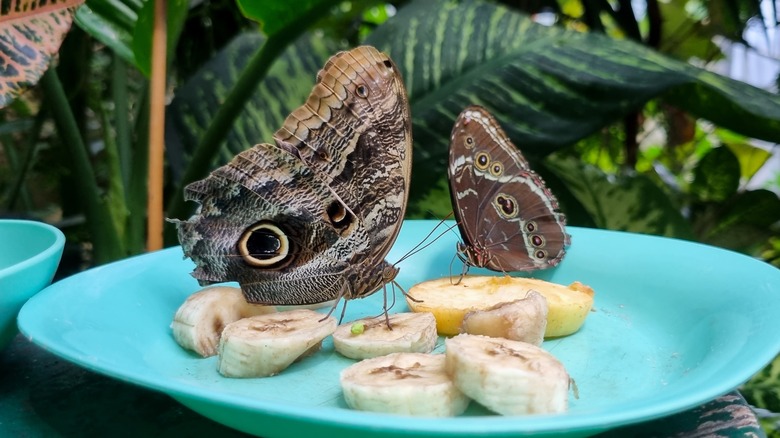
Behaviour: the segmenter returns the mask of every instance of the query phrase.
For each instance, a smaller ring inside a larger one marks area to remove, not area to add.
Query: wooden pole
[[[154,0],[154,21],[152,42],[150,100],[149,149],[148,203],[147,208],[147,251],[154,251],[163,248],[163,227],[164,221],[163,192],[165,103],[167,58],[166,0]]]

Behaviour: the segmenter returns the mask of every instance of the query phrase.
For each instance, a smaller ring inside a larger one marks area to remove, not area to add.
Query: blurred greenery
[[[305,99],[322,64],[335,51],[367,42],[389,52],[404,73],[414,117],[415,168],[429,171],[415,172],[407,217],[443,217],[451,211],[445,172],[448,135],[455,117],[467,104],[478,103],[489,108],[557,194],[571,224],[656,234],[695,240],[743,252],[780,267],[780,173],[772,158],[780,138],[780,98],[772,90],[761,90],[707,71],[707,67],[724,56],[715,38],[747,44],[743,36],[749,22],[777,28],[777,19],[763,14],[758,0],[679,0],[657,1],[531,0],[477,1],[424,0],[383,2],[374,0],[283,2],[208,0],[195,2],[169,1],[169,102],[166,119],[166,203],[169,217],[186,217],[193,207],[181,201],[181,188],[249,146],[269,139],[287,114]],[[148,85],[151,1],[137,0],[89,0],[75,12],[75,23],[59,50],[59,63],[35,86],[0,110],[0,215],[37,218],[58,224],[67,233],[68,245],[61,275],[144,251],[144,222],[148,112]],[[777,413],[778,361],[742,388],[750,402]],[[770,435],[776,422],[766,421]]]

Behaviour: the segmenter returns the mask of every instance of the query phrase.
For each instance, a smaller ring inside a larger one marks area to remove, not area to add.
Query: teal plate
[[[189,274],[193,267],[177,247],[96,268],[55,283],[28,301],[18,319],[20,330],[36,344],[85,368],[165,393],[202,415],[234,428],[268,438],[294,435],[354,437],[427,436],[589,435],[621,425],[649,420],[692,408],[736,388],[767,364],[780,350],[780,270],[746,256],[708,246],[664,238],[571,227],[572,245],[564,261],[556,268],[538,273],[537,277],[564,284],[579,280],[596,290],[594,309],[581,330],[572,336],[546,341],[543,346],[563,362],[578,385],[579,399],[572,398],[568,413],[557,415],[502,417],[489,414],[474,402],[464,416],[442,419],[412,418],[348,410],[342,397],[338,380],[339,371],[353,362],[333,352],[332,344],[327,339],[321,351],[271,378],[227,379],[216,373],[216,358],[201,359],[180,349],[172,338],[169,326],[175,310],[198,286]],[[400,265],[399,283],[406,289],[419,281],[448,276],[458,236],[452,231]],[[437,225],[430,221],[406,221],[388,260],[397,260],[417,244]],[[382,309],[382,292],[348,304],[347,319],[377,314]],[[401,297],[393,310],[407,310]]]

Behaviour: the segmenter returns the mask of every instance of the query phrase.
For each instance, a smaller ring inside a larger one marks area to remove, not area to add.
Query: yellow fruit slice
[[[453,284],[458,279],[448,277],[421,282],[410,288],[408,292],[411,298],[407,298],[408,307],[414,312],[433,312],[437,325],[437,330],[440,335],[449,336],[458,334],[463,318],[468,311],[483,310],[499,304],[524,299],[529,290],[534,290],[546,297],[548,308],[548,315],[545,338],[564,336],[574,333],[581,327],[593,305],[594,290],[578,281],[567,286],[536,279],[497,275],[499,276],[464,276],[458,284]]]

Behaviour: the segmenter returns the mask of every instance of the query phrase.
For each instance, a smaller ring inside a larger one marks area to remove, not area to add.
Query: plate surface
[[[96,268],[55,283],[31,299],[20,312],[19,327],[36,344],[86,368],[165,393],[207,417],[240,430],[266,437],[334,433],[341,437],[401,436],[544,435],[588,435],[620,425],[648,420],[691,408],[732,390],[769,362],[780,350],[780,270],[746,256],[699,244],[649,236],[570,227],[573,242],[564,261],[556,268],[536,273],[535,277],[564,284],[577,280],[592,286],[596,292],[594,309],[581,330],[572,336],[546,341],[543,346],[564,363],[579,388],[579,399],[570,398],[570,411],[562,415],[514,417],[492,416],[474,402],[464,416],[444,419],[408,418],[348,410],[342,397],[338,379],[340,370],[354,362],[335,353],[327,339],[322,351],[271,378],[227,379],[216,373],[216,358],[201,359],[179,348],[168,329],[174,313],[186,297],[199,288],[189,274],[193,267],[177,247]],[[416,282],[449,275],[457,234],[451,231],[431,245],[402,263],[398,281],[406,290]],[[397,260],[421,241],[438,223],[433,221],[406,221],[388,260]],[[348,303],[346,320],[381,313],[382,292]],[[394,312],[408,309],[400,294]],[[457,260],[452,266],[453,273],[461,270]],[[471,269],[472,274],[490,272]]]

